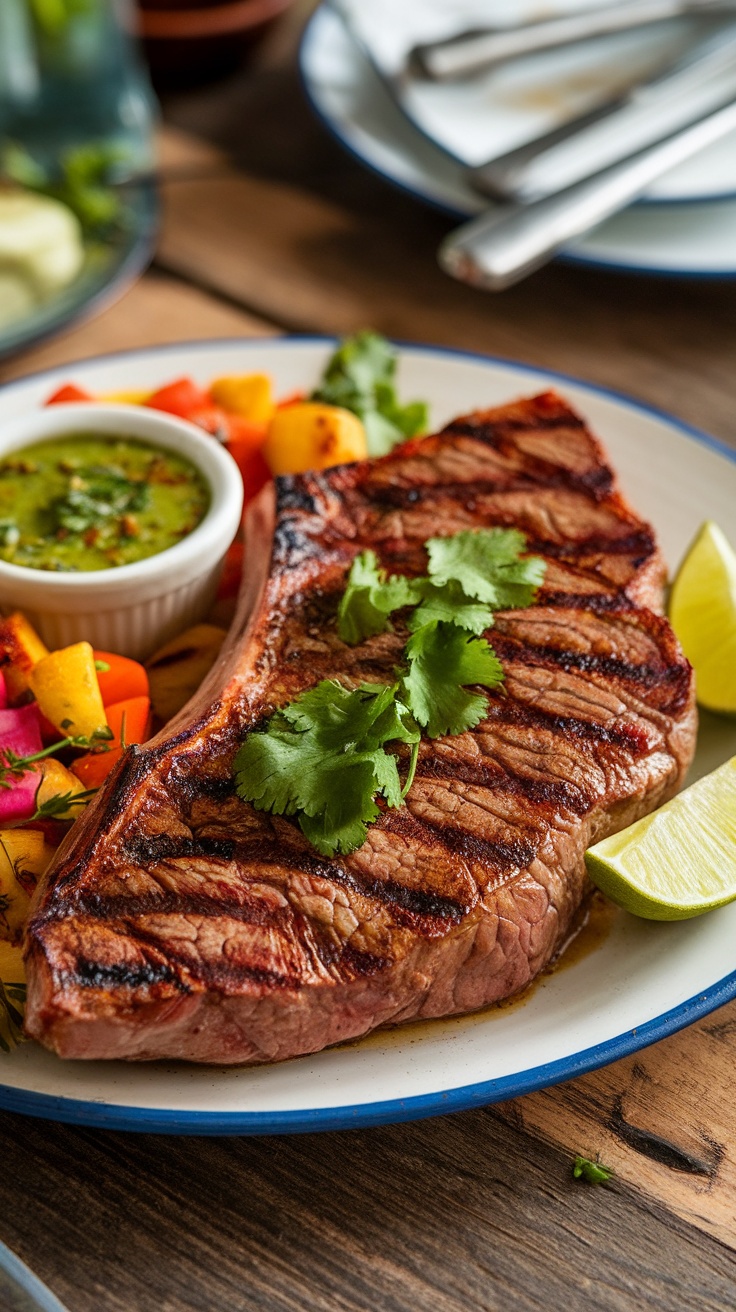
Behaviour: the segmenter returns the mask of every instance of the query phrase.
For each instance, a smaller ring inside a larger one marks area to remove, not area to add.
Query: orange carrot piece
[[[125,746],[144,742],[149,733],[150,709],[149,697],[135,697],[106,707],[107,720],[114,736],[110,742],[108,751],[90,752],[77,759],[70,768],[87,788],[97,788],[102,784],[122,755]]]
[[[63,385],[46,400],[46,406],[68,402],[72,402],[93,401],[95,398],[92,394],[72,383],[68,383]]]
[[[110,652],[94,650],[95,662],[100,662],[109,666],[108,670],[96,670],[103,702],[106,708],[131,699],[149,696],[149,683],[147,673],[143,665],[136,661]]]

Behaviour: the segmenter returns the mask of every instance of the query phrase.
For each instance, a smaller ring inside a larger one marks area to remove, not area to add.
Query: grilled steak
[[[692,755],[695,733],[692,674],[660,609],[664,570],[651,529],[626,506],[595,437],[557,395],[546,395],[461,418],[434,437],[409,442],[382,459],[278,481],[276,519],[268,492],[253,506],[248,525],[244,595],[227,649],[195,701],[147,747],[130,749],[73,832],[39,891],[27,935],[28,1033],[66,1058],[170,1058],[218,1063],[264,1062],[306,1054],[388,1023],[469,1011],[519,991],[545,966],[564,940],[585,891],[584,848],[659,805],[677,790]],[[490,638],[505,667],[505,687],[491,694],[487,718],[471,733],[424,743],[406,807],[382,813],[361,850],[331,861],[316,854],[294,821],[257,812],[234,794],[231,763],[244,733],[321,678],[390,681],[406,635],[388,632],[349,649],[336,637],[336,607],[355,553],[370,546],[392,572],[424,573],[426,538],[487,525],[519,526],[549,566],[538,606],[499,614]]]

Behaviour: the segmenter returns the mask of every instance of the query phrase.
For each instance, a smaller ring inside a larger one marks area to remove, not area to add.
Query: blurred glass
[[[117,177],[137,175],[152,168],[153,95],[134,40],[134,12],[132,0],[0,0],[0,143],[12,143],[26,151],[41,168],[54,176],[70,153],[94,143],[104,149]]]
[[[139,273],[149,259],[157,221],[157,199],[153,176],[153,128],[156,115],[154,98],[135,38],[134,0],[0,0],[0,358],[56,331],[102,303]]]

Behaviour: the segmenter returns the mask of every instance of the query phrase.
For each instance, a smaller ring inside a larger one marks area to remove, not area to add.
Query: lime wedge
[[[702,706],[715,712],[736,713],[736,553],[716,523],[706,522],[701,528],[678,571],[672,586],[669,608],[670,620],[685,653],[695,670],[697,699]]]
[[[654,812],[587,850],[585,860],[591,881],[619,906],[640,917],[657,920],[677,920],[697,916],[736,899],[736,757],[706,776]]]

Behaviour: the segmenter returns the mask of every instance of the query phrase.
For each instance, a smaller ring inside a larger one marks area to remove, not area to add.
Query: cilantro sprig
[[[258,808],[286,815],[298,814],[300,826],[311,843],[321,854],[349,853],[364,843],[368,826],[381,812],[374,798],[380,794],[388,806],[399,807],[413,776],[420,734],[407,709],[398,698],[398,685],[364,684],[352,691],[326,679],[275,714],[264,731],[249,734],[234,761],[238,791]],[[413,747],[406,782],[402,787],[397,758],[385,749],[388,742],[403,743]]]
[[[248,734],[234,762],[238,794],[259,809],[282,815],[295,815],[308,840],[324,855],[347,854],[364,843],[368,826],[382,813],[377,798],[388,808],[400,807],[413,781],[422,730],[431,738],[462,733],[474,728],[488,712],[488,692],[503,682],[503,668],[484,633],[493,626],[494,610],[530,606],[544,577],[545,561],[525,554],[526,540],[520,531],[495,528],[463,532],[451,538],[431,538],[427,543],[428,575],[415,579],[385,573],[373,551],[363,551],[354,560],[337,612],[338,634],[350,646],[392,629],[392,615],[401,611],[409,634],[394,684],[362,684],[351,690],[336,681],[325,680],[274,714],[263,729]],[[410,746],[410,758],[403,787],[391,744]]]
[[[426,403],[418,401],[403,405],[398,401],[395,385],[397,354],[390,342],[376,332],[362,331],[342,342],[328,362],[322,380],[310,399],[349,409],[359,417],[364,425],[369,456],[378,456],[388,453],[397,443],[427,431],[428,409]]]

